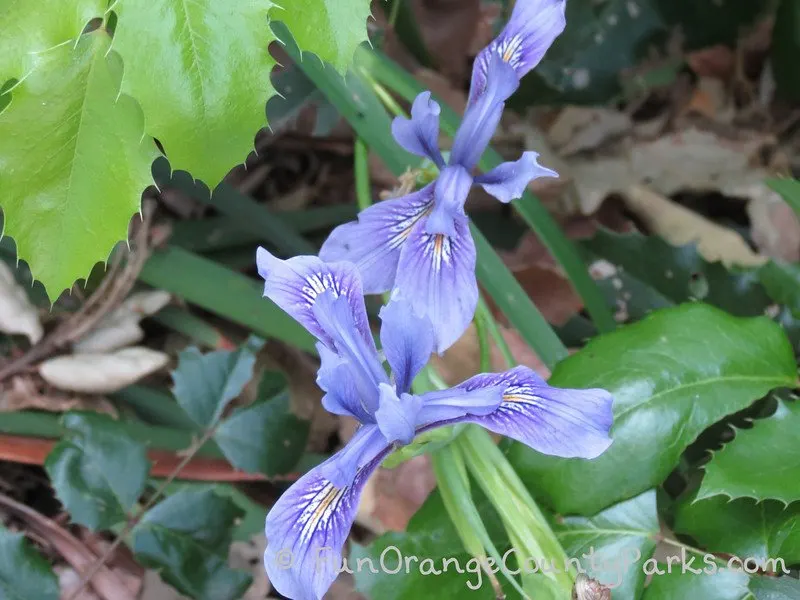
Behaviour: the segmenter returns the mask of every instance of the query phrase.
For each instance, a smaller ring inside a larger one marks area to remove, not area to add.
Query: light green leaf
[[[214,435],[214,439],[230,462],[236,467],[248,472],[260,472],[270,476],[286,473],[295,467],[305,448],[309,430],[309,423],[300,419],[289,411],[289,395],[285,393],[273,398],[259,401],[249,406],[239,408],[221,423]]]
[[[117,242],[126,238],[128,225],[132,215],[139,210],[141,194],[151,181],[151,164],[157,154],[153,141],[142,136],[141,113],[132,98],[118,95],[122,66],[116,53],[108,53],[110,39],[104,31],[98,30],[81,38],[76,46],[65,44],[39,55],[35,69],[11,91],[11,103],[0,115],[0,188],[4,189],[1,203],[5,216],[5,232],[16,240],[19,258],[27,261],[34,277],[42,282],[53,299],[80,277],[86,277],[96,262],[105,259]]]
[[[216,424],[227,404],[239,395],[252,376],[256,357],[248,343],[235,351],[222,350],[203,354],[194,346],[180,353],[177,369],[172,372],[174,387],[173,392],[179,404],[194,422],[202,428],[208,428]]]
[[[552,385],[571,388],[605,388],[613,394],[614,425],[611,434],[614,441],[607,451],[595,460],[561,459],[542,455],[519,443],[510,443],[508,457],[522,478],[532,489],[561,513],[593,514],[615,502],[634,496],[661,483],[678,462],[681,453],[705,429],[725,416],[742,410],[774,388],[795,385],[796,367],[791,346],[780,327],[766,318],[737,318],[703,304],[691,304],[655,312],[642,321],[594,339],[584,349],[558,364],[550,380]]]
[[[579,560],[589,576],[612,588],[614,598],[638,598],[646,580],[641,565],[652,555],[656,545],[655,537],[660,531],[657,511],[655,490],[649,490],[639,496],[612,506],[592,517],[566,517],[555,522],[553,529],[567,554]]]
[[[681,565],[673,563],[669,572],[666,564],[659,564],[657,568],[666,573],[662,575],[655,575],[642,596],[642,600],[753,600],[748,589],[749,578],[745,573],[729,570],[720,570],[712,574],[681,573]],[[698,564],[696,559],[693,569],[713,569],[703,563]]]
[[[779,578],[771,577],[751,577],[749,588],[756,600],[795,600],[800,597],[800,582],[796,579],[784,576]]]
[[[39,0],[34,11],[29,0],[0,0],[0,29],[3,33],[0,37],[0,88],[7,79],[23,79],[38,63],[36,54],[78,37],[86,25],[92,18],[102,16],[105,10],[105,2],[101,0]]]
[[[105,415],[75,412],[65,415],[62,420],[67,436],[52,449],[44,464],[58,497],[70,514],[73,521],[94,530],[106,529],[124,520],[140,496],[145,486],[150,466],[144,445],[130,437],[120,423]]]
[[[711,552],[735,555],[741,557],[751,557],[762,560],[780,557],[788,565],[800,562],[800,504],[794,504],[788,507],[777,501],[768,501],[757,503],[749,499],[739,499],[732,501],[721,495],[696,501],[696,492],[681,499],[675,509],[675,523],[673,528],[676,532],[689,535]]]
[[[776,499],[788,504],[800,500],[800,478],[786,475],[800,472],[800,448],[797,437],[800,426],[800,403],[779,401],[777,410],[772,416],[754,421],[752,429],[738,430],[734,439],[714,454],[711,460],[705,467],[705,475],[698,494],[698,499],[719,495],[724,495],[733,498],[752,498],[757,500]],[[783,385],[789,387],[795,385],[793,381]],[[742,465],[753,465],[755,468],[743,468]]]
[[[168,497],[146,513],[134,530],[133,549],[138,559],[147,566],[158,569],[163,579],[183,593],[197,600],[237,600],[250,583],[250,577],[241,572],[232,570],[225,563],[235,520],[243,513],[230,499],[221,497],[209,489],[179,491]]]
[[[272,13],[273,18],[285,23],[301,50],[314,53],[321,59],[330,63],[342,74],[346,71],[359,44],[367,40],[367,19],[370,15],[370,0],[306,0],[301,3],[296,1],[278,2]]]
[[[253,149],[255,135],[266,123],[265,105],[274,92],[269,75],[275,63],[267,48],[275,38],[269,26],[268,12],[274,6],[270,0],[247,0],[233,3],[208,0],[120,0],[112,7],[119,15],[113,46],[122,55],[125,66],[122,88],[140,103],[144,112],[146,131],[161,142],[173,169],[186,170],[213,189],[233,166],[242,163]]]
[[[21,533],[12,533],[0,524],[0,600],[28,600],[34,598],[38,600],[59,600],[59,588],[58,581],[46,560],[31,548]]]

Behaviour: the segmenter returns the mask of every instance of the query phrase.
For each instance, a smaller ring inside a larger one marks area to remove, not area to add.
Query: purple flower
[[[267,516],[265,529],[268,543],[264,562],[271,582],[280,593],[296,600],[320,599],[336,577],[342,562],[342,549],[354,519],[362,489],[369,476],[396,446],[410,443],[419,433],[441,426],[465,422],[477,423],[492,431],[518,440],[543,453],[564,457],[595,458],[610,445],[609,430],[612,423],[611,394],[601,389],[571,390],[553,388],[528,368],[518,367],[507,372],[478,375],[453,388],[419,395],[411,394],[411,381],[427,362],[435,344],[431,322],[396,292],[381,312],[380,342],[392,376],[385,370],[368,325],[357,268],[348,262],[326,263],[317,257],[301,256],[282,261],[260,247],[257,256],[259,272],[265,281],[265,294],[316,337],[321,361],[317,382],[324,391],[323,406],[333,413],[355,417],[362,425],[344,448],[301,478],[284,493]]]
[[[464,208],[472,184],[477,184],[505,204],[520,197],[530,181],[541,176],[557,177],[555,172],[537,164],[537,152],[527,151],[516,161],[504,163],[486,173],[475,176],[473,171],[499,123],[505,102],[518,86],[520,78],[537,65],[547,49],[565,27],[565,0],[517,0],[511,18],[499,36],[478,55],[474,64],[468,106],[454,140],[449,162],[445,161],[438,147],[439,118],[440,108],[428,92],[421,93],[413,103],[410,119],[396,118],[392,124],[392,132],[398,144],[410,152],[432,160],[441,169],[437,180],[417,192],[377,204],[361,212],[358,220],[336,228],[322,247],[320,256],[329,261],[347,260],[356,264],[363,279],[366,293],[380,293],[396,288],[406,293],[418,313],[429,318],[435,327],[435,351],[442,352],[460,337],[473,317],[478,297],[475,269],[476,253]]]

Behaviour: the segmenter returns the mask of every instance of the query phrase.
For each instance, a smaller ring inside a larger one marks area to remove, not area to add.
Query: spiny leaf
[[[77,39],[84,27],[92,18],[102,16],[105,10],[106,1],[100,0],[37,0],[34,11],[30,0],[0,0],[0,71],[0,88],[7,79],[22,79],[39,64],[37,54],[68,41]]]
[[[107,416],[94,413],[72,413],[65,415],[62,422],[67,432],[67,437],[56,445],[46,459],[45,466],[59,498],[70,513],[72,520],[93,530],[106,529],[124,520],[144,489],[150,467],[144,444],[131,438],[121,424]]]
[[[173,392],[179,404],[195,423],[204,429],[215,425],[228,403],[241,393],[242,389],[252,376],[255,356],[249,344],[245,344],[240,349],[233,351],[222,350],[203,354],[194,346],[180,353],[178,367],[172,374],[175,385]]]
[[[657,511],[655,490],[649,490],[641,495],[612,506],[591,517],[565,517],[554,524],[553,529],[568,555],[579,559],[588,575],[606,585],[614,586],[614,598],[638,598],[646,580],[640,565],[651,556],[656,546],[655,538],[660,529]],[[624,571],[618,568],[621,563],[627,567]]]
[[[41,600],[59,600],[59,588],[58,581],[46,560],[32,549],[21,533],[12,533],[0,524],[0,600],[28,600],[34,598]]]
[[[698,493],[698,500],[722,494],[732,498],[750,498],[758,500],[776,499],[788,504],[800,500],[800,478],[786,475],[800,472],[800,448],[797,442],[797,434],[800,429],[800,403],[779,401],[777,411],[768,418],[756,420],[751,429],[737,431],[735,438],[716,453],[705,467],[706,473]],[[790,388],[796,382],[790,381],[783,385]],[[754,465],[754,468],[742,468],[742,465]]]
[[[301,50],[314,53],[321,59],[330,63],[342,74],[347,70],[358,45],[368,39],[366,21],[370,14],[370,0],[306,0],[300,3],[295,0],[281,3],[273,9],[272,17],[285,23]]]
[[[99,30],[81,37],[76,46],[64,44],[39,55],[34,70],[11,91],[11,103],[0,115],[0,185],[5,221],[5,232],[16,240],[19,258],[28,262],[33,276],[44,284],[51,298],[55,298],[78,278],[87,276],[95,263],[106,258],[116,243],[126,238],[128,225],[132,215],[139,210],[141,194],[151,181],[150,167],[158,152],[151,140],[142,136],[141,113],[132,98],[118,95],[121,64],[117,55],[108,52],[110,41],[105,31]]]
[[[140,561],[147,566],[158,569],[162,578],[187,596],[200,600],[237,600],[250,583],[250,577],[239,571],[231,570],[226,563],[234,522],[244,513],[228,498],[223,498],[209,489],[191,488],[175,493],[148,511],[134,529],[133,549]]]
[[[792,386],[796,379],[796,367],[791,346],[780,327],[764,317],[737,318],[703,304],[692,304],[655,312],[640,322],[594,339],[582,350],[558,364],[550,381],[553,385],[571,388],[605,388],[613,394],[614,421],[611,447],[595,460],[563,459],[541,455],[518,443],[510,444],[508,458],[526,482],[561,513],[593,514],[615,502],[631,497],[660,484],[678,462],[682,452],[705,429],[723,417],[745,408],[774,388]]]
[[[749,499],[739,499],[732,501],[720,495],[698,501],[694,493],[681,499],[676,508],[674,531],[691,536],[711,552],[730,554],[742,557],[751,557],[762,560],[772,557],[781,557],[787,565],[800,562],[800,504],[793,504],[788,508],[776,501],[755,502]]]
[[[122,85],[124,91],[135,97],[144,110],[146,131],[161,142],[173,169],[186,170],[213,189],[232,167],[243,162],[254,147],[255,134],[266,125],[265,105],[274,92],[269,74],[275,63],[267,48],[275,38],[269,26],[268,14],[273,5],[270,0],[246,0],[238,2],[223,2],[212,0],[121,0],[114,5],[119,17],[113,46],[122,55],[125,67]],[[302,15],[310,10],[303,6]]]

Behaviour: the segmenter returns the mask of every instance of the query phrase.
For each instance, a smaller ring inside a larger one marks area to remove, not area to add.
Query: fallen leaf
[[[691,243],[697,243],[700,254],[710,262],[720,261],[727,266],[736,265],[746,267],[760,266],[766,262],[767,258],[754,252],[743,238],[735,231],[712,222],[701,215],[682,206],[665,197],[642,186],[635,185],[629,187],[623,194],[626,206],[638,216],[652,232],[662,237],[672,245],[681,246]]]
[[[51,393],[42,393],[36,384],[29,377],[20,376],[12,378],[8,386],[0,391],[0,412],[11,412],[30,409],[61,413],[73,410],[86,410],[108,414],[115,418],[119,415],[117,410],[109,400],[101,396],[93,396],[85,397],[55,392]]]
[[[721,44],[691,52],[686,55],[686,60],[690,68],[700,77],[712,77],[724,80],[728,79],[733,75],[736,62],[736,58],[732,49],[725,45]]]
[[[685,113],[694,113],[702,115],[710,120],[722,123],[731,123],[735,117],[736,112],[732,97],[723,81],[708,77],[701,77],[698,82],[686,108]]]
[[[4,261],[0,261],[0,331],[10,334],[21,334],[26,336],[33,345],[42,338],[43,330],[36,307],[31,302],[23,287],[16,281],[13,271]]]
[[[759,181],[752,185],[741,189],[733,190],[738,195],[751,198],[747,206],[747,212],[751,222],[752,237],[755,244],[761,252],[768,256],[791,262],[800,261],[800,221],[790,206],[773,190]]]
[[[167,354],[144,347],[139,346],[122,349],[108,354],[93,353],[66,355],[50,359],[39,364],[39,373],[46,382],[60,389],[77,392],[101,394],[115,392],[164,367],[170,361]]]
[[[548,139],[555,149],[564,157],[570,156],[582,151],[592,150],[597,148],[607,141],[631,131],[633,124],[629,116],[622,112],[606,108],[568,106],[559,113],[547,132]]]
[[[112,351],[138,342],[144,338],[144,333],[139,324],[144,317],[154,314],[166,306],[171,301],[171,296],[168,292],[161,290],[151,290],[133,294],[109,314],[104,317],[94,328],[73,345],[74,350],[79,353],[98,353]]]

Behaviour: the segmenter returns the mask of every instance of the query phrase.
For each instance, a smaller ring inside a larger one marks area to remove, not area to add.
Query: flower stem
[[[365,141],[358,135],[355,140],[354,153],[354,164],[355,186],[357,204],[360,212],[372,205],[371,190],[369,176],[368,155],[369,149]]]
[[[476,324],[479,319],[484,321],[487,329],[492,338],[497,345],[506,363],[508,368],[513,368],[517,363],[502,333],[483,296],[479,295],[478,303],[476,313]],[[484,373],[491,369],[482,369]]]

